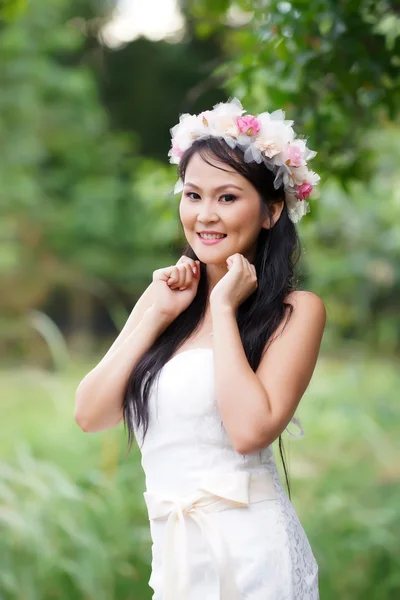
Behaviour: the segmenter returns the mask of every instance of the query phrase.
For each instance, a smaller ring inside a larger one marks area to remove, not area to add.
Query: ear
[[[279,219],[284,206],[284,200],[273,203],[269,205],[269,209],[271,214],[266,217],[262,225],[263,228],[268,229],[272,228]]]

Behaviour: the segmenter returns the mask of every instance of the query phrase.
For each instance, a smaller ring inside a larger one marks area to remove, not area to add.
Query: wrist
[[[152,305],[146,309],[145,314],[149,321],[163,329],[167,328],[175,319],[176,317],[167,313],[161,311]]]
[[[231,314],[235,316],[236,316],[237,309],[233,306],[229,304],[222,301],[213,301],[215,302],[210,301],[210,305],[211,313],[222,314]]]

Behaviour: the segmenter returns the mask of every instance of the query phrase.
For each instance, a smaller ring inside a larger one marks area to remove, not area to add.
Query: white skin
[[[254,260],[257,239],[261,228],[271,228],[279,218],[284,205],[283,201],[270,205],[271,219],[262,215],[259,193],[250,181],[226,164],[217,162],[216,158],[206,157],[214,164],[223,168],[219,168],[206,163],[197,152],[191,158],[186,168],[184,185],[179,210],[180,217],[187,240],[200,260],[207,265],[207,275],[210,292],[228,271],[227,259],[238,252],[250,263]],[[227,234],[227,238],[214,245],[204,245],[196,233],[203,230],[212,230]],[[220,190],[216,191],[219,186],[223,186]]]

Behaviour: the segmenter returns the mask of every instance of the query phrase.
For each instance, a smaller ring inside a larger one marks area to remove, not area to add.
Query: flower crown
[[[307,161],[314,157],[317,153],[308,149],[304,140],[296,137],[292,127],[293,121],[285,119],[285,112],[280,109],[271,113],[265,112],[255,116],[249,114],[242,116],[245,111],[237,97],[226,102],[214,105],[213,110],[205,110],[198,115],[184,114],[180,115],[179,123],[170,129],[172,140],[172,146],[168,154],[171,163],[178,164],[185,151],[198,139],[221,136],[232,149],[237,145],[243,150],[245,162],[263,162],[275,175],[274,188],[278,189],[283,183],[289,218],[295,223],[311,210],[306,200],[320,179],[319,175],[307,168]],[[180,177],[174,187],[174,193],[182,192],[183,182]]]

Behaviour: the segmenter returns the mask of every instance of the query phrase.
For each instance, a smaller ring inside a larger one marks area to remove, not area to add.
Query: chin
[[[229,256],[234,253],[220,253],[213,255],[208,254],[204,252],[199,252],[201,253],[196,253],[199,260],[203,263],[207,265],[213,265],[220,266],[222,265],[226,267],[226,261]]]

